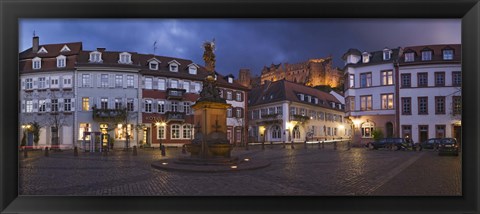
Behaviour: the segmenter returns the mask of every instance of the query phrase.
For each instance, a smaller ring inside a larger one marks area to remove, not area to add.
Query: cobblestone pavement
[[[126,195],[143,196],[210,196],[219,195],[224,196],[247,195],[319,195],[323,196],[368,195],[461,195],[461,156],[438,156],[436,152],[430,151],[415,152],[407,151],[368,150],[364,148],[353,148],[349,150],[343,145],[336,150],[329,144],[323,149],[313,146],[296,145],[295,149],[283,148],[279,145],[273,146],[268,145],[264,151],[260,146],[251,147],[248,151],[243,148],[235,148],[233,155],[253,159],[265,159],[271,161],[271,165],[266,168],[249,171],[218,173],[169,172],[152,168],[150,163],[163,159],[183,156],[180,149],[167,149],[167,156],[162,157],[158,149],[138,150],[138,156],[133,156],[131,151],[114,151],[107,158],[98,153],[80,153],[78,157],[73,157],[73,151],[51,152],[49,157],[44,157],[43,152],[37,151],[29,152],[29,158],[24,158],[20,153],[19,184],[19,195],[87,195],[110,196]]]

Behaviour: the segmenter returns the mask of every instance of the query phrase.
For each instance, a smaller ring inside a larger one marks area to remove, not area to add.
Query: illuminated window
[[[360,96],[361,106],[360,105],[360,110],[372,110],[372,96],[370,95],[368,96]]]
[[[362,137],[367,138],[371,138],[372,136],[372,132],[374,129],[374,127],[373,123],[369,122],[365,122],[367,123],[363,123],[361,126]]]
[[[176,124],[172,124],[174,125],[171,125],[171,139],[179,139],[181,138],[180,133],[180,125]]]
[[[83,97],[82,100],[82,110],[85,111],[89,111],[90,107],[89,106],[89,97]]]
[[[79,138],[78,138],[79,140],[83,140],[84,136],[84,132],[91,132],[91,128],[89,123],[80,123],[79,128]],[[90,135],[85,135],[85,140],[90,140]]]
[[[129,139],[133,139],[132,125],[131,124],[127,124],[125,128],[124,124],[117,124],[117,126],[115,130],[115,139],[120,140],[126,140],[126,139],[128,135]]]
[[[381,108],[384,109],[393,109],[393,94],[382,94],[381,97]]]
[[[393,85],[393,71],[383,71],[381,72],[382,80],[382,85]]]
[[[166,127],[164,126],[157,126],[157,139],[166,139],[165,130]]]
[[[271,135],[272,139],[277,139],[281,138],[281,130],[279,126],[277,125],[276,125],[272,127],[271,130]]]

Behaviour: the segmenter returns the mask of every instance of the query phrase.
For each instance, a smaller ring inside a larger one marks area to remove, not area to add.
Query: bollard
[[[24,158],[28,158],[28,153],[26,148],[24,148],[23,153]]]
[[[262,150],[265,150],[265,143],[266,142],[262,141]]]
[[[160,146],[161,151],[161,155],[164,156],[166,156],[165,146],[163,145]]]
[[[49,148],[47,147],[45,147],[45,157],[48,157],[49,155],[49,150],[48,152]]]
[[[335,141],[333,142],[334,146],[334,150],[337,150],[337,142]]]
[[[132,151],[133,156],[137,156],[137,147],[135,146],[133,146],[133,153]]]
[[[74,150],[74,156],[77,157],[78,155],[78,149],[75,145]]]

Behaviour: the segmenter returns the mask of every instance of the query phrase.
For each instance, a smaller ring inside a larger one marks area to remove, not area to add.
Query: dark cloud
[[[104,47],[108,50],[138,52],[143,53],[153,53],[153,43],[157,41],[156,54],[189,59],[203,65],[201,44],[205,41],[215,38],[217,46],[217,70],[224,74],[232,73],[236,75],[240,68],[250,68],[254,74],[258,74],[263,66],[273,63],[293,63],[320,57],[333,56],[335,65],[341,67],[343,63],[340,58],[344,52],[350,48],[357,48],[362,51],[373,51],[382,49],[386,47],[394,48],[399,46],[446,43],[461,43],[461,19],[448,20],[442,19],[281,19],[165,19],[118,19],[104,20],[82,19],[21,19],[20,24],[20,51],[30,47],[32,34],[34,30],[40,37],[41,44],[82,41],[85,50],[92,50],[98,47]]]

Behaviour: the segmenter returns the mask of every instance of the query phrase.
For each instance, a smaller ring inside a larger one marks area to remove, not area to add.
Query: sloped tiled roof
[[[410,46],[404,48],[403,53],[413,52],[415,53],[415,57],[413,62],[405,62],[404,58],[404,54],[401,55],[399,61],[400,66],[419,64],[446,63],[461,63],[461,44],[437,44],[435,45]],[[454,52],[453,60],[443,60],[443,50],[451,48]],[[432,60],[426,61],[421,60],[422,55],[421,51],[429,50],[433,51]]]
[[[371,52],[366,52],[370,54],[369,62],[364,64],[362,60],[355,64],[351,63],[346,65],[347,68],[348,66],[355,67],[368,66],[373,65],[387,63],[392,63],[396,60],[398,59],[400,48],[396,48],[394,49],[390,49],[392,52],[391,56],[389,60],[383,60],[383,50]],[[361,52],[356,49],[353,50],[357,50],[355,51],[351,51],[352,49],[351,49],[341,58],[345,60],[349,52],[351,53],[355,53],[357,55],[361,57],[362,53],[358,54],[357,51]]]
[[[329,103],[332,102],[339,104],[341,103],[332,95],[328,93],[300,84],[295,83],[285,80],[280,80],[275,82],[269,82],[258,87],[252,89],[249,93],[249,106],[255,106],[274,102],[283,101],[287,101],[298,102],[321,107],[333,109],[332,108]],[[323,101],[323,103],[319,102],[318,104],[310,103],[303,101],[299,99],[298,94],[309,95]]]

